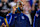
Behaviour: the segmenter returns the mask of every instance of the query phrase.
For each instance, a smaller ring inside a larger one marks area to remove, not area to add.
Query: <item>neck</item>
[[[13,11],[13,14],[15,14],[15,11]]]
[[[14,1],[15,3],[17,2],[15,1]]]

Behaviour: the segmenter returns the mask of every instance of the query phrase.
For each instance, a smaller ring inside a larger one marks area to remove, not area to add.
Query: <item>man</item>
[[[36,10],[36,13],[34,17],[33,27],[40,27],[40,8],[37,12]]]
[[[2,26],[6,27],[6,24],[3,16],[2,18],[0,15],[0,26],[4,27]]]
[[[7,17],[7,21],[9,25],[9,27],[31,27],[30,24],[28,17],[22,13],[19,13],[15,14],[16,8],[16,6],[13,7],[13,12],[8,14],[7,13],[6,19]]]
[[[6,15],[10,9],[11,8],[8,3],[8,0],[1,0],[2,2],[1,3],[0,10],[1,8],[0,12],[2,17],[6,17]]]
[[[3,22],[1,27],[6,27],[6,26]]]
[[[16,22],[15,23],[15,27],[31,27],[30,24],[28,17],[22,13],[18,13],[17,16]]]
[[[10,14],[10,18],[9,15],[8,15],[5,17],[10,19],[7,19],[7,21],[10,26],[8,27],[31,27],[30,24],[28,17],[22,13],[19,13],[15,14]],[[9,20],[9,21],[8,22],[8,20]]]
[[[17,0],[13,0],[13,1],[9,3],[9,6],[11,6],[11,14],[13,11],[14,6],[18,5],[17,4]]]
[[[21,2],[23,6],[22,5],[23,9],[23,13],[28,16],[31,26],[32,24],[32,20],[30,15],[31,11],[31,7],[29,3],[29,0],[20,0],[23,2]]]
[[[13,26],[15,22],[15,18],[17,17],[17,14],[15,14],[16,8],[16,6],[14,6],[13,11],[12,13],[7,14],[6,19],[7,17],[7,22],[9,25],[9,27],[15,27]]]

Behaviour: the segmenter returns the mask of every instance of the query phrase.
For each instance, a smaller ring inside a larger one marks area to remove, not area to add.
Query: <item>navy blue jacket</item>
[[[10,24],[8,23],[10,26],[15,25],[15,27],[31,27],[30,24],[28,17],[22,13],[17,13],[19,14],[10,14],[12,15],[12,19]],[[11,21],[6,20],[9,22]],[[5,17],[8,18],[8,16]],[[10,18],[11,18],[11,17],[10,16]],[[9,18],[9,20],[10,20],[10,19]]]
[[[2,23],[6,24],[4,19],[5,18],[0,16],[0,25],[1,27]]]
[[[37,13],[35,14],[38,14],[38,17],[34,16],[34,18],[33,27],[40,27],[40,10],[35,12]]]

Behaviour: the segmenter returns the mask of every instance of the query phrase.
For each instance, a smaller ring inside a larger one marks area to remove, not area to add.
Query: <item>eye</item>
[[[24,5],[23,4],[23,6],[24,6]]]

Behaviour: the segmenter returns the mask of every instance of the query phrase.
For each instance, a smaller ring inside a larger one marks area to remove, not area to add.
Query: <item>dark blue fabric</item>
[[[8,22],[9,26],[13,26],[14,25],[15,19],[17,14],[12,14],[12,13],[9,13],[9,16],[6,16],[7,22]],[[11,19],[11,22],[10,22],[10,19]],[[13,16],[11,17],[11,16]],[[12,18],[12,19],[11,18]]]
[[[16,14],[12,14],[12,19],[10,24],[8,25],[11,26],[15,25],[15,27],[31,27],[30,24],[28,17],[22,13],[18,13]],[[8,17],[7,16],[7,18],[8,18]]]
[[[2,23],[6,24],[4,19],[5,18],[0,16],[0,25],[1,27]]]
[[[0,1],[1,3],[1,0]]]
[[[20,8],[18,6],[18,10],[21,12]]]
[[[21,12],[20,8],[18,7],[18,11]],[[17,10],[15,11],[16,13],[17,11]]]
[[[7,14],[10,16],[6,16],[7,22],[9,25],[9,20],[11,15],[13,14],[11,13]]]
[[[36,14],[40,15],[40,10],[39,10],[35,12],[38,13]]]
[[[31,11],[31,13],[35,13],[35,11]]]
[[[38,17],[34,16],[34,18],[33,27],[40,27],[40,10],[35,13],[38,14]]]
[[[33,1],[31,0],[30,0],[30,4],[32,8]]]
[[[22,13],[18,13],[18,16],[16,20],[15,27],[31,27],[29,21],[28,17]],[[24,18],[22,18],[23,15]]]

